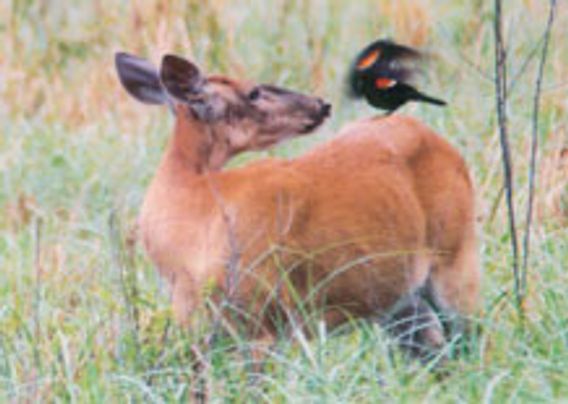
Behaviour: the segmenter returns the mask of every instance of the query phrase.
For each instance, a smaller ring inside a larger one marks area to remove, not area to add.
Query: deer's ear
[[[196,95],[200,93],[202,89],[204,81],[203,77],[198,68],[195,64],[185,59],[175,55],[167,55],[163,57],[160,69],[160,79],[167,92],[173,97],[181,101],[190,101],[192,95]]]
[[[119,79],[123,86],[131,96],[144,103],[151,104],[164,104],[168,102],[168,97],[162,85],[156,68],[147,60],[123,52],[115,53],[115,64]]]

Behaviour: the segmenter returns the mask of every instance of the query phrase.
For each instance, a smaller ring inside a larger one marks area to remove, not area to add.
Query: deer
[[[265,150],[283,141],[315,132],[331,113],[331,105],[319,98],[276,86],[203,73],[194,62],[170,53],[164,56],[158,69],[146,59],[122,52],[115,55],[115,65],[121,83],[129,94],[142,103],[169,106],[175,116],[175,125],[156,172],[148,188],[139,215],[139,235],[151,261],[169,285],[174,316],[183,325],[209,301],[231,300],[231,314],[221,314],[225,322],[236,325],[263,351],[275,343],[281,330],[308,328],[299,311],[307,311],[333,329],[354,319],[374,321],[391,331],[405,352],[419,359],[442,354],[451,336],[466,334],[479,304],[480,273],[476,241],[473,184],[463,157],[451,144],[420,121],[402,114],[365,118],[347,124],[331,139],[293,159],[268,158],[230,169],[223,168],[231,158],[245,151]]]

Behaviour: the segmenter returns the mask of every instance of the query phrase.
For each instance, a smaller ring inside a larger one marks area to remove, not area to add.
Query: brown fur
[[[477,301],[479,273],[476,258],[472,187],[464,162],[455,149],[429,129],[413,119],[397,115],[357,122],[346,127],[337,138],[292,161],[266,160],[233,170],[197,173],[192,170],[194,160],[206,160],[199,154],[203,125],[183,113],[178,115],[175,132],[145,199],[140,224],[147,252],[172,285],[174,310],[181,321],[202,304],[203,291],[213,284],[226,292],[229,259],[238,249],[240,280],[231,297],[238,306],[254,312],[262,307],[266,313],[255,312],[254,337],[263,337],[276,331],[268,316],[275,285],[281,284],[282,272],[289,270],[295,293],[305,298],[315,286],[332,278],[316,299],[329,307],[325,314],[330,325],[337,325],[350,317],[371,317],[385,312],[402,297],[430,282],[436,302],[444,309],[463,315],[472,314]],[[295,312],[288,290],[279,290],[278,311]],[[258,259],[274,246],[282,247],[262,260]],[[352,265],[349,269],[332,274],[342,267]],[[279,264],[272,255],[278,255]]]
[[[182,323],[209,298],[229,309],[220,314],[231,323],[244,327],[251,337],[267,345],[281,325],[304,328],[305,313],[322,315],[330,328],[353,318],[375,318],[388,327],[412,353],[421,353],[442,346],[444,333],[433,312],[433,306],[449,317],[454,332],[464,327],[462,319],[476,310],[479,276],[475,238],[472,185],[463,159],[451,145],[419,121],[401,115],[361,120],[346,126],[337,137],[292,161],[269,159],[231,170],[220,170],[230,157],[244,150],[264,149],[295,134],[311,132],[329,114],[329,106],[319,99],[273,86],[242,83],[217,76],[204,77],[194,64],[176,56],[164,56],[159,78],[151,63],[127,54],[117,54],[117,69],[123,85],[134,97],[146,102],[165,103],[175,98],[176,125],[171,139],[145,198],[140,217],[140,229],[147,252],[171,286],[174,311]],[[428,349],[412,347],[416,341]]]

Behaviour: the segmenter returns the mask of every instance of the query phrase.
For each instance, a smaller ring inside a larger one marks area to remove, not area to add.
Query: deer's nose
[[[331,105],[331,104],[324,101],[320,99],[319,101],[321,106],[321,114],[323,117],[327,117],[330,115],[332,106]]]

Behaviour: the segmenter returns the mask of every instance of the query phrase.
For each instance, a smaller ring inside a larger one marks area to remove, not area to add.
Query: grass
[[[130,233],[145,189],[151,177],[173,121],[166,111],[139,105],[127,98],[116,80],[111,58],[116,50],[128,50],[157,60],[163,52],[174,51],[191,57],[210,70],[318,93],[334,103],[334,117],[319,134],[285,144],[272,151],[243,155],[231,163],[236,166],[268,155],[295,156],[331,137],[345,122],[374,113],[369,107],[346,100],[342,95],[343,75],[353,52],[374,37],[387,36],[428,49],[434,57],[423,87],[446,98],[452,106],[443,110],[413,105],[405,109],[438,130],[462,151],[477,181],[480,249],[484,268],[483,307],[478,319],[485,330],[473,352],[452,364],[453,372],[440,382],[426,370],[390,353],[390,342],[379,328],[360,325],[351,332],[338,334],[321,328],[313,341],[282,341],[269,358],[265,372],[251,383],[246,341],[217,341],[207,353],[210,366],[203,371],[213,401],[320,402],[434,401],[439,402],[551,402],[568,398],[568,244],[566,174],[555,155],[568,144],[568,109],[565,79],[568,75],[568,8],[560,2],[547,65],[541,113],[541,160],[537,201],[538,220],[533,228],[526,329],[520,330],[512,296],[512,278],[504,202],[500,195],[502,180],[493,95],[492,3],[487,1],[272,1],[231,1],[223,0],[174,2],[141,0],[135,2],[79,1],[73,3],[14,0],[0,3],[0,38],[5,47],[0,55],[0,271],[0,401],[155,402],[187,400],[194,383],[191,351],[199,333],[182,329],[173,322],[165,287],[138,246],[132,245]],[[516,207],[523,214],[527,198],[528,150],[536,66],[534,59],[519,76],[511,93],[510,128],[516,176]],[[544,30],[548,2],[511,0],[505,2],[511,76],[515,77]]]

